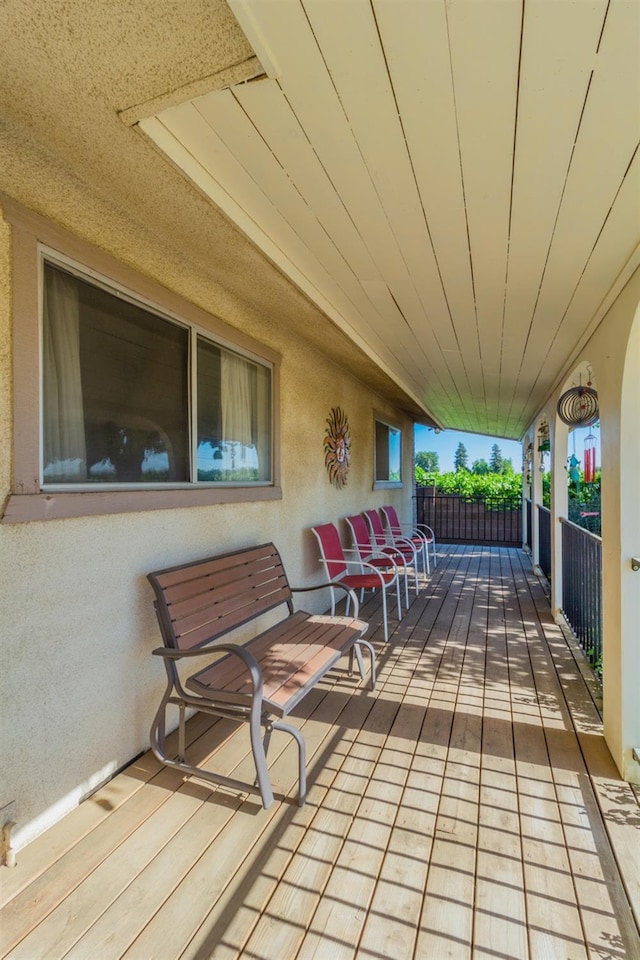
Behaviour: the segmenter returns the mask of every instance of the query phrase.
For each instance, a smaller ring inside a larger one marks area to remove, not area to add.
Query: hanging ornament
[[[577,492],[579,493],[581,480],[579,466],[580,462],[574,452],[568,459],[568,472],[570,481],[572,481]]]
[[[586,386],[574,386],[561,395],[557,405],[557,413],[561,420],[569,426],[591,426],[599,417],[598,393],[590,384]]]
[[[590,433],[585,437],[584,464],[584,483],[590,483],[595,480],[596,470],[596,437]]]

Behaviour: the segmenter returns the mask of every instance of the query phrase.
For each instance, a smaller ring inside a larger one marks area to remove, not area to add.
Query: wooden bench
[[[265,758],[272,729],[286,730],[297,741],[299,752],[299,804],[304,804],[306,785],[304,740],[298,729],[282,720],[345,654],[349,653],[349,672],[353,669],[354,654],[364,680],[363,646],[370,652],[372,689],[375,683],[375,655],[371,644],[363,638],[369,624],[358,619],[357,596],[342,584],[334,584],[351,595],[354,616],[313,615],[303,611],[294,612],[293,593],[327,588],[327,584],[291,589],[278,550],[270,543],[153,572],[147,576],[156,594],[155,606],[165,646],[152,652],[164,659],[168,683],[151,728],[151,747],[160,761],[197,778],[260,794],[265,810],[273,801],[273,793]],[[185,710],[189,708],[248,722],[257,779],[252,785],[187,763],[185,752]],[[243,643],[218,640],[226,634],[283,605],[289,610],[284,619]],[[179,707],[178,757],[166,755],[166,713],[169,703]],[[179,674],[179,660],[217,654],[215,661],[184,680]]]

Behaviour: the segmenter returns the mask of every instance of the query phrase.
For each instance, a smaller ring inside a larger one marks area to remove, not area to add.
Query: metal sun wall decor
[[[341,489],[347,482],[347,476],[349,471],[351,454],[350,455],[351,440],[348,417],[340,407],[334,407],[327,419],[326,435],[324,439],[325,459],[325,465],[329,474],[329,480],[337,489]]]

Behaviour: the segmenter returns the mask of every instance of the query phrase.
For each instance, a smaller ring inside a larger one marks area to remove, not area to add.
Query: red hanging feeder
[[[596,437],[590,433],[585,437],[584,464],[584,483],[590,483],[595,480],[596,472]]]

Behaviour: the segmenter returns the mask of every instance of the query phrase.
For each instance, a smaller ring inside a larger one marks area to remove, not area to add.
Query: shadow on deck
[[[504,548],[443,546],[438,565],[385,646],[377,601],[363,606],[379,656],[379,684],[373,693],[337,670],[305,699],[296,713],[308,746],[309,796],[302,810],[295,803],[295,754],[286,737],[275,736],[269,761],[277,802],[265,813],[257,798],[182,780],[147,753],[19,855],[17,868],[1,871],[0,955],[15,958],[133,958],[161,960],[240,957],[285,960],[309,958],[519,958],[640,957],[640,939],[631,904],[638,904],[637,834],[640,818],[634,791],[618,777],[604,742],[592,678],[576,645],[551,618],[547,599],[523,552]],[[192,752],[234,776],[247,777],[252,766],[244,727],[198,715],[188,723]]]

